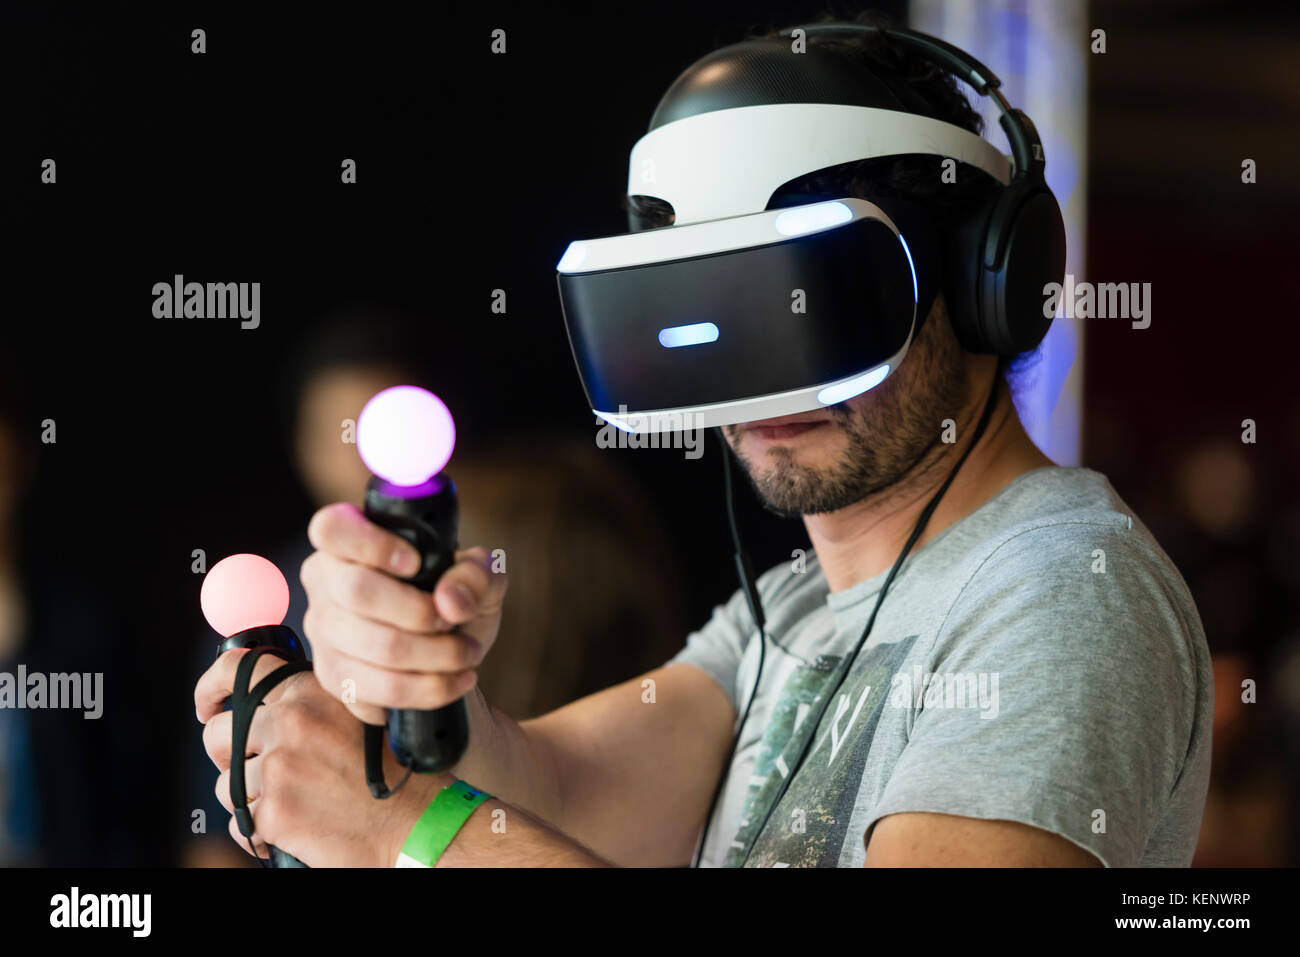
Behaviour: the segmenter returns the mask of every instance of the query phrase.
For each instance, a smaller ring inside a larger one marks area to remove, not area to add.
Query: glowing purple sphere
[[[445,404],[431,392],[415,386],[403,385],[382,390],[368,401],[357,422],[357,445],[362,460],[375,475],[399,486],[419,486],[440,472],[451,457],[455,441],[455,429],[452,417]]]

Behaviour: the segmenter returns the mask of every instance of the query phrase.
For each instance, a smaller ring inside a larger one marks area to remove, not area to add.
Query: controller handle
[[[422,563],[419,571],[407,581],[430,594],[443,574],[454,564],[458,535],[458,509],[455,485],[449,477],[439,473],[418,487],[397,486],[375,475],[367,485],[364,502],[364,514],[369,520],[409,541],[421,555]],[[464,697],[437,709],[390,709],[387,726],[390,745],[399,764],[418,773],[429,774],[443,772],[459,762],[468,747],[469,720]]]

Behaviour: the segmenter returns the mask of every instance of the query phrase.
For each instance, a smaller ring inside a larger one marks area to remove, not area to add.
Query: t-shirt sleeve
[[[715,607],[709,620],[700,628],[689,635],[685,646],[665,664],[686,663],[701,669],[712,676],[727,694],[739,714],[738,696],[736,692],[737,676],[742,657],[754,630],[751,616],[743,593],[738,588],[726,603]]]
[[[866,824],[867,840],[877,820],[893,813],[919,811],[1020,822],[1056,833],[1088,851],[1108,866],[1136,866],[1185,764],[1194,726],[1197,688],[1196,643],[1202,640],[1199,620],[1187,620],[1177,592],[1182,581],[1125,526],[1082,524],[1045,526],[1020,534],[997,548],[966,583],[937,636],[926,666],[933,675],[913,716],[906,746]],[[979,707],[968,706],[971,694],[979,695]]]

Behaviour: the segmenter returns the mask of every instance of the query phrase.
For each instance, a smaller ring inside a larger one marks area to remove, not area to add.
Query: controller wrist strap
[[[232,713],[232,745],[230,771],[230,792],[235,818],[241,834],[251,842],[254,826],[252,815],[248,805],[245,770],[248,737],[254,714],[271,690],[291,675],[312,669],[311,661],[303,660],[286,663],[269,674],[249,691],[249,687],[256,662],[264,654],[284,654],[282,649],[267,645],[252,648],[240,659],[230,701]],[[266,861],[258,856],[259,861]]]

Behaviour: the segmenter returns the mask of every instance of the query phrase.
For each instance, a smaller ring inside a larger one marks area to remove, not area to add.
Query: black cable
[[[811,730],[798,759],[783,780],[780,788],[757,829],[741,864],[745,865],[772,815],[801,766],[817,736],[817,731],[829,705],[842,685],[859,653],[870,635],[878,613],[887,592],[912,548],[920,537],[942,498],[954,480],[958,472],[986,429],[996,404],[999,379],[995,376],[992,388],[970,443],[964,451],[944,482],[927,504],[882,586],[874,607],[863,632],[852,653],[840,666],[840,674],[833,688],[824,696],[820,710],[810,726]]]
[[[764,630],[765,621],[748,557],[742,548],[734,509],[731,455],[729,446],[720,428],[714,428],[714,432],[720,443],[723,463],[725,500],[736,564],[742,588],[746,596],[755,625],[758,629],[759,651],[758,669],[750,696],[719,778],[707,813],[694,864],[698,868],[702,857],[714,811],[726,781],[730,774],[730,769],[742,732],[759,689],[765,657],[766,636]]]

